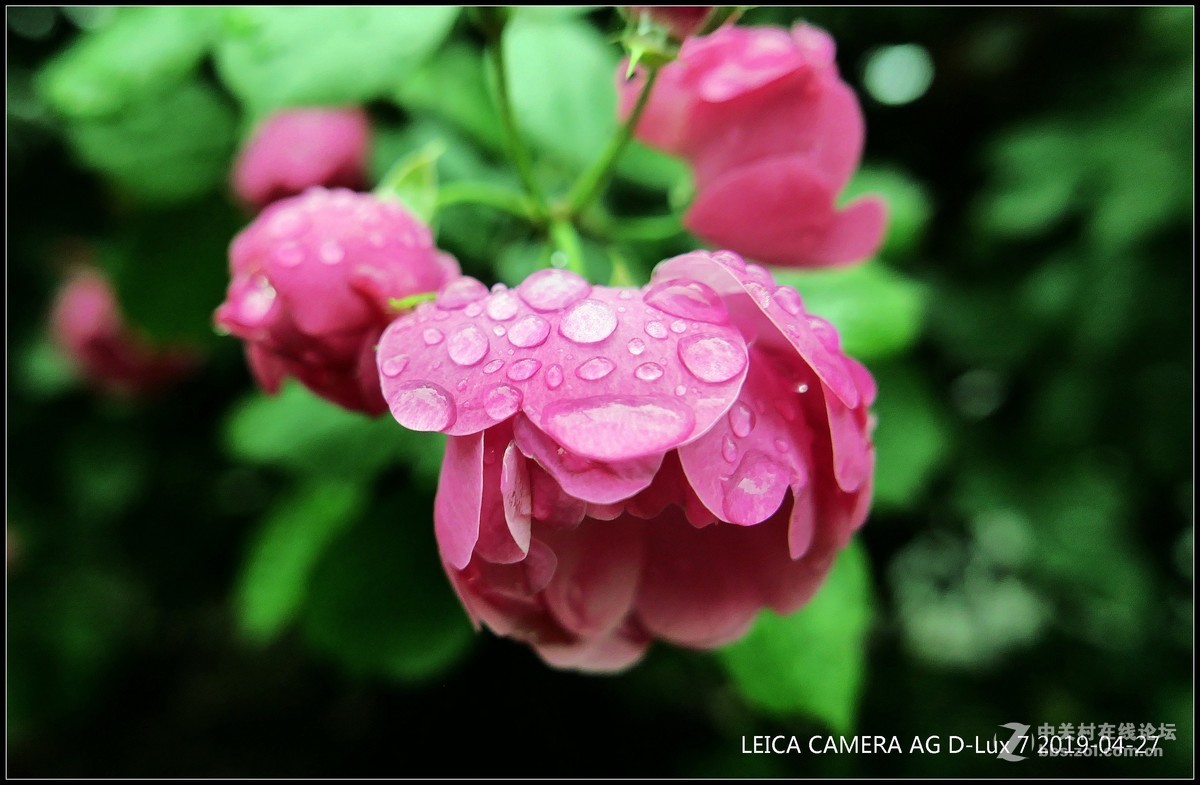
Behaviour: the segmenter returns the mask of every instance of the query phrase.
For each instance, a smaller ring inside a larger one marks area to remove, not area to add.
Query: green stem
[[[569,220],[555,219],[549,224],[550,236],[558,252],[564,253],[565,259],[565,267],[570,270],[586,278],[586,272],[581,241],[577,231],[574,226]]]
[[[658,73],[657,68],[649,68],[647,77],[632,111],[626,121],[617,131],[600,157],[589,170],[582,174],[566,197],[565,215],[572,217],[576,216],[594,201],[607,181],[615,164],[631,139],[638,122],[647,104]]]
[[[498,108],[509,152],[517,168],[521,180],[533,206],[535,215],[539,217],[546,215],[546,201],[535,179],[530,156],[520,136],[514,115],[508,87],[507,69],[504,60],[502,31],[498,31],[489,37],[487,48],[495,78]]]
[[[504,187],[488,183],[467,181],[461,181],[442,184],[437,195],[437,207],[439,211],[450,206],[462,204],[477,204],[486,205],[528,220],[534,220],[533,215],[534,209],[528,197]]]
[[[422,302],[431,301],[436,298],[438,292],[424,292],[401,298],[393,298],[389,299],[389,307],[394,311],[401,313],[409,310]]]

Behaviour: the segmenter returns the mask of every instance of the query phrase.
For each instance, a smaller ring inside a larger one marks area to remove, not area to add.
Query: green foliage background
[[[871,519],[811,606],[786,620],[765,612],[745,640],[712,654],[657,646],[642,665],[616,678],[550,671],[522,646],[473,632],[441,573],[429,519],[442,442],[336,409],[294,384],[272,399],[254,390],[235,340],[214,336],[209,319],[226,286],[225,247],[247,218],[233,206],[225,186],[232,154],[258,118],[283,105],[365,102],[373,118],[372,176],[433,141],[443,146],[436,177],[513,187],[480,38],[459,8],[8,9],[8,502],[7,657],[9,773],[18,776],[1165,776],[1191,773],[1193,752],[1192,9],[751,9],[744,24],[813,21],[835,34],[843,76],[860,92],[869,127],[865,165],[850,191],[885,194],[893,221],[879,257],[849,271],[781,273],[879,380],[876,503]],[[513,100],[543,187],[562,192],[614,132],[615,12],[605,7],[518,9],[506,31]],[[46,340],[45,312],[76,240],[111,274],[128,317],[154,340],[192,340],[208,353],[203,370],[167,395],[140,403],[91,394]],[[988,755],[743,755],[743,736],[857,734],[897,735],[990,737],[1008,722],[1175,724],[1162,758],[998,760]],[[654,262],[699,244],[682,232],[627,220],[680,209],[690,193],[685,165],[635,144],[622,160],[602,210],[588,216],[583,249],[592,278],[644,281]],[[439,242],[479,278],[515,283],[548,260],[552,248],[520,221],[486,207],[457,205],[438,216]],[[881,46],[920,44],[935,68],[928,93],[899,107],[878,103],[863,86],[864,65]]]

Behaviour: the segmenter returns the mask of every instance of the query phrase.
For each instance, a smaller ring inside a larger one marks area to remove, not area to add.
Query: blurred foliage
[[[747,11],[745,24],[789,24],[802,17],[834,33],[842,74],[861,95],[868,129],[865,164],[841,199],[876,192],[888,201],[889,233],[877,259],[844,270],[778,273],[877,376],[875,509],[810,606],[786,619],[764,612],[746,638],[711,657],[660,646],[628,675],[607,679],[550,671],[523,647],[472,631],[440,568],[429,516],[444,441],[339,410],[292,383],[273,398],[253,391],[237,342],[214,336],[210,318],[226,284],[226,246],[246,218],[230,200],[226,183],[237,141],[267,112],[284,105],[366,103],[372,118],[371,176],[376,184],[404,157],[424,152],[402,185],[427,207],[435,190],[473,182],[515,189],[482,36],[458,8],[8,8],[9,292],[8,712],[11,774],[18,776],[988,776],[1186,776],[1193,753],[1193,617],[1192,332],[1193,8],[756,8]],[[541,186],[560,194],[599,154],[614,129],[618,16],[605,7],[529,7],[513,11],[504,63]],[[113,279],[127,317],[153,340],[189,340],[207,351],[207,365],[188,382],[149,401],[103,399],[88,391],[46,339],[45,312],[68,261],[63,240],[83,240]],[[1009,723],[1175,723],[1162,758],[1033,758],[1013,765],[985,755],[742,755],[747,736],[849,733],[989,737]],[[682,162],[632,144],[602,204],[585,215],[582,255],[593,280],[641,284],[657,261],[698,246],[676,219],[692,193]],[[458,203],[437,211],[438,242],[479,278],[515,283],[562,253],[530,226],[488,206]],[[933,64],[933,74],[887,73],[888,94],[874,97],[872,79],[898,50]],[[464,706],[502,720],[464,737]]]

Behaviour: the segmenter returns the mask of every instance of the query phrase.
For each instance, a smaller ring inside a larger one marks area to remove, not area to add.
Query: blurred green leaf
[[[437,50],[453,26],[460,9],[452,6],[358,7],[259,7],[240,7],[228,13],[225,33],[216,50],[217,71],[230,88],[254,113],[264,113],[287,106],[332,105],[363,102],[388,94],[416,67]]]
[[[438,434],[417,433],[401,427],[387,414],[374,419],[341,408],[320,398],[293,380],[288,380],[277,396],[254,394],[233,409],[225,425],[225,444],[232,454],[245,461],[279,466],[301,474],[313,474],[326,478],[367,479],[393,462],[406,464],[422,482],[435,483],[446,438]]]
[[[242,569],[236,602],[239,625],[245,635],[258,642],[265,642],[274,637],[298,615],[306,598],[310,577],[319,559],[337,535],[347,529],[360,513],[366,499],[364,488],[353,482],[335,479],[314,481],[301,487],[294,495],[275,506],[261,525]]]
[[[952,438],[949,418],[945,413],[945,404],[939,403],[919,374],[908,368],[895,365],[872,369],[880,390],[873,411],[879,421],[872,438],[876,448],[876,470],[874,484],[874,498],[879,507],[912,508],[919,500],[919,495],[948,456]]]
[[[519,125],[537,146],[580,170],[599,155],[616,127],[616,96],[612,86],[618,57],[615,47],[609,45],[596,29],[575,18],[518,14],[505,29],[505,59],[514,111]]]
[[[867,166],[859,170],[846,188],[841,201],[846,202],[863,195],[873,194],[881,196],[887,204],[888,217],[884,243],[879,253],[885,256],[902,256],[911,254],[919,247],[933,212],[933,205],[927,189],[919,182],[897,169]]]
[[[462,43],[451,43],[432,59],[397,84],[395,99],[408,110],[429,113],[461,129],[479,143],[493,151],[504,150],[504,141],[499,118],[493,99],[489,92],[483,58],[474,48]]]
[[[395,163],[375,191],[376,195],[399,200],[408,211],[426,223],[431,223],[436,210],[438,191],[437,161],[447,148],[446,144],[440,140],[435,140],[412,152]]]
[[[225,9],[208,7],[139,7],[121,9],[113,20],[95,31],[85,33],[47,65],[39,78],[41,93],[48,104],[61,115],[77,120],[98,119],[153,97],[163,96],[195,69],[209,49]]]
[[[921,330],[926,298],[923,286],[876,261],[850,268],[824,271],[774,270],[777,281],[800,290],[807,310],[830,321],[838,329],[845,352],[863,361],[888,357],[902,352],[915,342]]]
[[[47,337],[41,337],[27,345],[21,355],[19,380],[21,387],[27,394],[45,398],[52,397],[72,387],[77,382],[77,375],[70,362],[61,349]]]
[[[855,541],[841,553],[821,589],[804,609],[784,618],[768,611],[761,614],[746,637],[720,651],[719,656],[738,689],[749,702],[774,715],[800,714],[818,719],[840,734],[852,733],[867,660],[866,639],[874,610],[868,560],[860,544]]]
[[[619,175],[642,185],[670,191],[683,184],[690,182],[691,174],[689,165],[684,161],[648,147],[635,140],[629,144],[619,160],[616,169]]]
[[[416,510],[430,510],[430,500],[400,499],[372,510],[366,521],[347,532],[326,555],[311,582],[311,596],[302,625],[311,645],[338,659],[347,669],[360,674],[379,674],[405,681],[424,680],[448,669],[465,654],[473,639],[471,625],[440,569],[429,514],[412,514]]]
[[[235,119],[232,111],[218,92],[201,82],[195,81],[172,87],[163,93],[145,96],[113,116],[71,122],[65,130],[75,152],[84,163],[100,171],[128,191],[148,201],[179,201],[200,195],[221,185],[226,178],[235,141]]]

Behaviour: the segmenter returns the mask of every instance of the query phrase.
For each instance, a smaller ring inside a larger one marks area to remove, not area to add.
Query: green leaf
[[[805,715],[824,722],[837,733],[852,733],[865,673],[866,639],[872,616],[872,595],[868,559],[860,544],[852,543],[838,558],[823,587],[804,609],[785,618],[768,611],[761,613],[747,637],[723,649],[718,655],[741,694],[751,703],[773,715]]]
[[[407,210],[427,224],[431,223],[436,212],[438,189],[437,160],[447,151],[447,145],[440,140],[435,140],[410,153],[394,164],[375,191],[375,195],[385,198],[393,198],[401,202]]]
[[[918,374],[904,367],[889,366],[872,369],[880,392],[872,410],[879,421],[873,436],[876,451],[876,469],[874,483],[875,503],[881,508],[912,508],[919,500],[919,496],[947,457],[952,437],[948,418],[928,387]]]
[[[574,18],[517,14],[505,29],[504,53],[515,116],[524,133],[540,148],[580,170],[599,155],[616,128],[616,96],[613,87],[617,53],[592,26]]]
[[[256,642],[266,642],[274,637],[297,616],[304,604],[311,575],[320,558],[337,535],[347,529],[360,513],[365,500],[365,490],[356,483],[335,479],[315,481],[300,488],[298,492],[275,507],[262,523],[243,567],[236,598],[238,620],[243,633]]]
[[[830,321],[838,329],[845,352],[861,360],[877,359],[899,354],[915,342],[920,333],[924,314],[926,297],[924,287],[914,280],[905,277],[878,262],[871,262],[856,267],[818,272],[786,270],[774,270],[779,282],[798,288],[802,296],[807,310]]]
[[[460,9],[452,6],[362,7],[244,7],[229,11],[226,34],[216,50],[217,71],[230,88],[253,112],[264,113],[287,106],[332,105],[363,102],[388,94],[415,68],[436,51],[451,30]]]
[[[428,484],[436,483],[445,439],[439,434],[416,433],[401,427],[388,415],[373,419],[344,409],[320,398],[293,380],[288,380],[277,396],[253,395],[234,408],[225,426],[225,443],[230,453],[245,461],[276,466],[301,474],[366,480],[392,463],[406,463],[421,481]]]
[[[75,152],[86,165],[98,170],[131,193],[148,201],[179,201],[203,194],[225,183],[235,142],[235,121],[232,111],[219,93],[201,82],[195,81],[143,98],[111,116],[71,122],[65,130]]]
[[[473,639],[471,625],[440,569],[429,516],[413,513],[433,507],[429,499],[394,499],[340,539],[329,551],[313,577],[311,595],[302,626],[311,645],[337,659],[353,674],[379,674],[404,681],[424,680],[448,669],[466,653]]]
[[[193,72],[209,49],[225,9],[202,7],[140,7],[122,9],[112,21],[95,31],[81,35],[76,42],[48,64],[39,78],[40,92],[48,104],[59,113],[75,120],[96,119],[110,115],[152,96],[161,96]]]
[[[489,92],[483,58],[477,50],[467,44],[453,43],[398,84],[394,96],[396,101],[410,111],[428,113],[455,126],[492,151],[503,151],[504,139],[494,101]]]
[[[880,251],[885,256],[901,256],[910,254],[919,247],[933,211],[932,201],[926,189],[916,180],[896,169],[880,167],[864,167],[853,178],[842,197],[842,201],[848,201],[861,195],[874,194],[881,196],[887,204],[888,218],[884,243]]]

